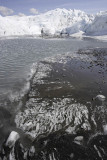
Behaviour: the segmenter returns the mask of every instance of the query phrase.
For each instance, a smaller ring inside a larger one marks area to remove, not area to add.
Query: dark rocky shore
[[[31,85],[30,89],[28,93],[24,99],[24,104],[21,111],[16,115],[15,121],[18,128],[20,128],[31,141],[30,147],[26,149],[24,142],[21,141],[20,135],[16,132],[11,132],[10,136],[6,140],[2,146],[0,154],[0,159],[19,160],[71,160],[106,160],[107,158],[107,105],[106,101],[107,93],[107,49],[103,49],[97,48],[98,49],[80,50],[76,53],[68,54],[62,57],[56,57],[52,59],[48,59],[39,63],[35,68],[36,70],[35,74],[31,81]]]

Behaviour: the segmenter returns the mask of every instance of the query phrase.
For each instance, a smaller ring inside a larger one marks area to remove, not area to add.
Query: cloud
[[[23,13],[19,13],[18,16],[22,17],[23,16],[27,16]]]
[[[11,15],[14,11],[13,10],[3,6],[0,6],[0,14],[3,14],[1,15],[6,16]]]
[[[38,10],[34,8],[31,8],[30,11],[30,13],[34,14],[38,14]]]

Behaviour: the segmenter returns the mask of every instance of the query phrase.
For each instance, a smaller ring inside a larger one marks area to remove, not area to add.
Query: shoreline
[[[46,36],[42,37],[41,35],[12,35],[4,36],[0,36],[0,40],[3,39],[12,39],[16,38],[14,39],[21,38],[27,38],[42,39],[60,39],[58,40],[65,39],[75,39],[75,38],[80,40],[89,39],[97,40],[107,42],[107,35],[92,36],[87,36],[89,35],[85,36],[87,35],[83,35],[80,33],[76,33],[72,34],[70,36],[66,36],[54,35]]]

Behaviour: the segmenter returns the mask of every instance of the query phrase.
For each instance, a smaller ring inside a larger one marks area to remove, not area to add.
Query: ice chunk
[[[6,142],[6,146],[10,147],[9,148],[13,147],[15,143],[19,138],[20,137],[18,133],[14,131],[12,131],[9,136]]]
[[[83,141],[83,136],[78,136],[76,137],[75,137],[74,141],[79,144],[81,144]]]
[[[97,95],[96,98],[97,99],[101,101],[105,101],[106,97],[103,95]]]
[[[107,135],[107,124],[105,125],[103,125],[103,130],[105,135]]]

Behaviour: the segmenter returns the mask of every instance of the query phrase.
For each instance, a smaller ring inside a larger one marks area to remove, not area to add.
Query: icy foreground
[[[103,74],[107,72],[106,61],[107,61],[106,54],[107,50],[99,49],[94,50],[86,50],[85,52],[80,50],[79,53],[75,53],[70,55],[69,54],[65,56],[50,59],[46,59],[45,61],[38,64],[35,69],[36,71],[31,83],[31,86],[25,106],[25,110],[23,112],[19,112],[16,116],[15,122],[19,128],[20,128],[28,135],[33,139],[37,138],[41,136],[47,136],[51,133],[58,131],[64,131],[72,134],[77,132],[81,130],[85,132],[87,131],[91,131],[94,133],[96,129],[101,131],[102,125],[106,123],[106,113],[105,104],[106,96],[99,94],[93,94],[93,85],[95,86],[97,84],[96,88],[94,88],[95,93],[98,93],[100,85],[106,89],[106,82],[107,76]],[[85,86],[87,89],[87,86],[91,86],[90,87],[89,91],[85,90]],[[84,91],[81,90],[81,86],[84,86]],[[100,117],[99,120],[95,117]],[[81,99],[85,99],[85,103],[83,100]],[[101,110],[99,116],[99,110]],[[92,129],[94,125],[94,130]]]
[[[49,78],[52,71],[52,66],[48,64],[50,62],[45,62],[45,64],[43,63],[39,63],[37,70],[37,72],[34,77],[32,83],[30,91],[28,95],[29,99],[26,104],[26,108],[24,112],[20,112],[16,117],[15,121],[17,125],[17,127],[21,128],[27,134],[34,139],[43,134],[44,135],[46,136],[53,132],[55,132],[61,130],[65,130],[68,132],[73,133],[77,130],[80,125],[83,130],[91,130],[90,125],[88,119],[89,119],[88,115],[89,115],[87,108],[83,105],[79,103],[74,102],[73,98],[60,97],[62,98],[56,96],[58,95],[53,95],[52,97],[48,97],[52,95],[47,95],[47,93],[54,92],[59,90],[60,91],[62,87],[62,85],[66,85],[66,87],[70,87],[72,90],[72,86],[68,83],[70,82],[62,82],[66,84],[62,84],[61,82],[53,81],[49,82],[48,80],[45,80],[45,78]],[[60,64],[61,63],[66,63],[66,59],[61,60]],[[52,86],[49,85],[51,84]]]
[[[90,160],[94,160],[96,159],[101,160],[105,160],[107,157],[106,152],[107,154],[107,149],[106,145],[107,139],[107,135],[103,135],[99,134],[100,135],[96,135],[91,139],[90,139],[86,147],[82,145],[83,140],[83,136],[73,135],[67,135],[65,134],[61,136],[60,134],[55,134],[57,135],[52,135],[46,138],[42,138],[41,140],[35,141],[34,141],[29,149],[25,149],[21,143],[20,144],[20,139],[15,139],[15,144],[10,147],[12,148],[10,148],[5,144],[8,142],[4,142],[0,152],[0,160],[41,160],[58,160],[56,159],[62,160],[66,160],[64,159],[71,160],[86,160],[86,159]],[[10,137],[13,133],[11,132],[9,136]],[[18,136],[18,133],[14,133],[17,134]]]
[[[94,50],[93,49],[82,51],[84,50],[80,50],[76,53],[68,54],[62,57],[60,56],[54,58],[50,58],[43,61],[35,65],[35,73],[33,78],[31,81],[31,87],[27,96],[26,99],[23,110],[22,110],[17,113],[15,121],[18,128],[20,128],[31,141],[30,147],[26,148],[21,143],[20,137],[18,133],[14,131],[11,132],[9,136],[4,143],[1,149],[0,154],[0,159],[17,160],[57,160],[93,160],[97,159],[99,160],[103,160],[107,159],[107,105],[106,101],[107,93],[107,82],[106,84],[107,76],[107,49],[100,49],[98,48]],[[99,91],[99,87],[101,87],[103,92]]]

